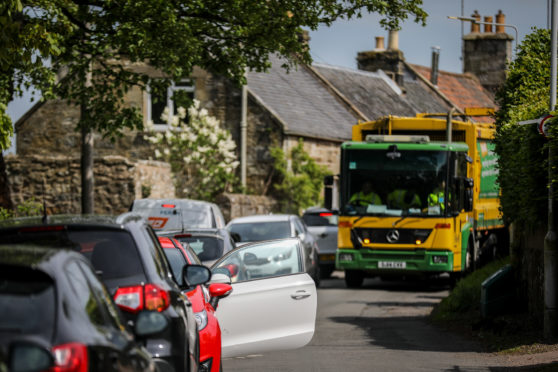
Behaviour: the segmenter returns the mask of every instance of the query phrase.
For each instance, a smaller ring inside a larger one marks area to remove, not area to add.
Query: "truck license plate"
[[[386,269],[390,268],[401,269],[405,269],[406,267],[406,262],[401,262],[383,261],[379,261],[378,264],[378,268],[386,268]]]

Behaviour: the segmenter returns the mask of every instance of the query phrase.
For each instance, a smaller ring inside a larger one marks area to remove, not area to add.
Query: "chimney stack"
[[[496,33],[505,33],[505,27],[502,25],[505,24],[505,16],[502,12],[502,10],[499,10],[498,14],[496,16]]]
[[[389,30],[388,39],[388,50],[398,50],[398,31],[396,30]]]
[[[384,39],[384,37],[382,36],[377,36],[376,38],[375,36],[376,45],[375,50],[377,51],[381,51],[385,50]]]
[[[489,24],[485,25],[484,32],[480,32],[480,25],[472,23],[471,33],[463,36],[464,50],[463,71],[466,73],[471,73],[477,76],[480,82],[486,90],[494,94],[505,81],[507,74],[507,66],[512,54],[512,42],[514,38],[506,33],[503,26],[496,26],[496,32],[493,32],[493,16],[485,16],[484,21]],[[502,24],[506,21],[503,13],[499,11],[496,18],[498,24]],[[472,17],[480,21],[480,16],[476,10]]]
[[[432,48],[432,61],[431,72],[431,76],[430,80],[433,85],[437,85],[438,80],[439,68],[439,62],[440,48],[439,46],[435,46],[433,47]]]
[[[484,18],[484,22],[486,22],[484,25],[484,32],[487,33],[492,33],[493,31],[492,26],[493,21],[493,17],[491,16],[485,16]]]
[[[388,49],[385,49],[384,42],[384,37],[376,37],[376,47],[374,50],[358,52],[357,57],[357,63],[358,69],[366,71],[375,72],[381,70],[400,86],[402,88],[403,88],[404,57],[403,52],[398,49],[398,32],[394,30],[390,30],[388,38]]]
[[[471,22],[471,33],[479,33],[480,31],[480,24],[473,22]],[[478,21],[482,20],[481,19],[481,17],[477,10],[470,16]]]

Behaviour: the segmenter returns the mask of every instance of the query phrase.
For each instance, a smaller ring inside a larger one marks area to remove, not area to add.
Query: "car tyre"
[[[345,282],[348,288],[360,288],[364,280],[364,274],[362,271],[354,270],[346,270],[345,273]]]

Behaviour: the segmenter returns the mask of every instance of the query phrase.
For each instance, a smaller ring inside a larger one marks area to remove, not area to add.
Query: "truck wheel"
[[[364,278],[364,273],[360,271],[356,270],[346,270],[345,273],[345,282],[348,288],[358,288],[362,285]]]

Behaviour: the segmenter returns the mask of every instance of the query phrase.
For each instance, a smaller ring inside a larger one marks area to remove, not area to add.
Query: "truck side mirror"
[[[471,188],[467,188],[465,191],[464,204],[464,208],[466,212],[469,212],[473,210],[473,189]]]

